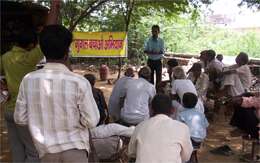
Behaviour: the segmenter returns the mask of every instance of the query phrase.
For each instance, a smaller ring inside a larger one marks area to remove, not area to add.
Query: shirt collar
[[[21,52],[26,52],[28,51],[22,48],[17,46],[13,46],[12,51]]]
[[[196,109],[194,108],[185,108],[184,106],[184,111],[191,111]]]
[[[58,63],[46,63],[44,67],[44,69],[60,70],[66,71],[70,71],[64,64]]]
[[[164,114],[158,114],[153,117],[155,117],[161,119],[170,119],[170,117]]]
[[[158,41],[159,39],[159,35],[155,40],[152,35],[150,38],[152,40]]]

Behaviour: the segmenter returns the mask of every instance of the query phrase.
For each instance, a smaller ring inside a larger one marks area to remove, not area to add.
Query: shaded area
[[[240,160],[242,153],[242,138],[240,137],[231,137],[229,132],[235,129],[228,124],[232,116],[226,114],[226,109],[231,109],[224,106],[221,106],[218,112],[214,116],[213,122],[210,122],[210,125],[208,129],[208,134],[206,140],[202,144],[200,149],[198,152],[198,161],[203,163],[204,162],[216,162],[220,163],[223,162],[227,163],[236,162],[243,162]],[[1,147],[0,162],[10,162],[11,160],[10,150],[8,144],[7,133],[4,119],[3,118],[3,109],[1,109],[0,131]],[[85,69],[77,69],[73,71],[82,75],[86,73],[92,73],[96,75],[97,79],[96,83],[96,87],[103,91],[107,102],[113,89],[113,84],[109,84],[108,81],[100,81],[99,76],[97,71],[89,71]],[[222,146],[223,145],[227,145],[231,148],[234,153],[234,155],[229,156],[225,156],[213,154],[209,151],[215,148]],[[114,73],[109,76],[109,78],[113,83],[117,77],[117,73]],[[251,149],[249,143],[246,147],[246,152],[250,152]]]

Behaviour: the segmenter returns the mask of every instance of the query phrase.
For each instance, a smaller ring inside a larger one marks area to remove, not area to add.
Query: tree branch
[[[69,28],[70,31],[73,31],[79,22],[83,19],[88,16],[100,6],[105,3],[109,1],[110,0],[95,0],[97,1],[92,1],[88,6],[80,15],[77,20],[74,21],[74,22]]]

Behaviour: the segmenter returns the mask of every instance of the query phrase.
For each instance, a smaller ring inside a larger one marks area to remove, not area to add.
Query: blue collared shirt
[[[194,109],[191,109],[185,108],[185,110],[179,113],[178,118],[179,121],[183,122],[188,126],[190,130],[191,138],[198,142],[204,141],[202,140],[205,139],[206,135],[206,130],[209,124],[204,114]]]
[[[162,52],[162,54],[147,54],[149,59],[154,60],[159,60],[163,57],[164,51],[164,41],[160,38],[159,37],[156,39],[155,39],[152,37],[151,37],[145,42],[144,49],[146,51],[154,51],[160,53],[158,52]]]

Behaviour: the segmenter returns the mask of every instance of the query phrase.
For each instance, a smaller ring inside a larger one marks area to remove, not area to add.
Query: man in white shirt
[[[207,72],[208,70],[210,74],[210,71],[214,71],[213,70],[217,72],[215,73],[219,73],[222,72],[223,66],[221,62],[217,59],[215,58],[216,56],[216,54],[214,50],[207,50],[207,59],[208,63],[206,69]]]
[[[113,88],[113,90],[109,99],[108,108],[109,114],[111,118],[112,116],[113,121],[117,122],[120,118],[120,113],[121,109],[120,102],[120,97],[122,97],[124,92],[126,92],[126,85],[127,81],[128,81],[134,77],[134,72],[133,68],[129,67],[125,72],[124,76],[119,79],[115,84]]]
[[[127,82],[126,87],[126,91],[121,98],[124,98],[124,104],[122,110],[121,108],[120,120],[122,124],[129,125],[136,125],[143,121],[144,120],[148,119],[150,115],[149,112],[149,105],[152,99],[156,93],[155,86],[150,83],[150,77],[151,71],[149,67],[142,67],[138,73],[139,77],[138,79]]]
[[[252,75],[249,66],[247,65],[249,60],[247,54],[243,52],[240,52],[238,56],[236,58],[236,65],[232,66],[227,71],[223,72],[224,77],[222,85],[224,90],[227,90],[227,93],[232,96],[236,96],[240,95],[245,92],[249,90],[249,89],[252,84]]]
[[[207,66],[205,70],[205,73],[208,74],[209,79],[210,83],[209,84],[209,89],[213,91],[218,90],[220,87],[221,76],[220,75],[223,69],[223,65],[220,61],[215,58],[216,56],[216,54],[214,50],[207,50],[207,62],[208,60]]]
[[[184,71],[182,67],[180,66],[178,66],[173,69],[173,77],[171,93],[173,101],[173,106],[177,109],[177,113],[178,112],[183,110],[182,104],[182,100],[184,93],[190,92],[196,94],[194,95],[198,95],[198,94],[194,85],[191,80],[187,79]],[[195,107],[196,109],[202,113],[204,113],[204,108],[203,103],[201,99],[199,99]]]
[[[190,134],[189,129],[185,124],[172,119],[169,116],[173,114],[174,110],[171,104],[171,100],[169,96],[160,94],[162,95],[156,95],[152,101],[152,106],[151,108],[154,116],[148,120],[141,123],[137,126],[131,138],[128,148],[128,154],[130,158],[136,158],[136,163],[179,163],[184,162],[189,160],[193,149],[190,138]]]
[[[15,108],[14,117],[16,124],[21,125],[28,125],[33,140],[42,162],[87,162],[87,151],[89,151],[89,139],[88,128],[92,128],[96,126],[99,121],[99,112],[93,96],[90,83],[85,78],[70,71],[66,65],[68,57],[69,48],[72,41],[72,33],[64,27],[60,25],[49,25],[44,28],[40,35],[40,47],[47,60],[47,64],[41,69],[30,73],[25,76],[21,82]]]

